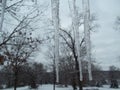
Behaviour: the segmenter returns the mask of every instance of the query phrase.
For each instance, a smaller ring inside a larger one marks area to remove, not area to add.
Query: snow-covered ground
[[[37,87],[39,88],[34,90],[53,90],[53,85],[47,84],[49,85],[44,85]],[[56,85],[56,90],[73,90],[71,86],[67,87],[68,88],[64,87],[57,87]],[[98,89],[99,90],[120,90],[120,88],[116,89],[112,89],[107,86],[103,86],[105,87],[99,88]],[[27,86],[25,87],[17,88],[17,90],[33,90],[35,89],[31,89]],[[91,88],[93,90],[94,90],[98,88],[97,87],[87,87],[83,89],[86,90],[87,90]],[[8,88],[10,89],[0,89],[3,90],[13,90],[13,88]],[[95,89],[93,89],[93,88],[94,88]]]

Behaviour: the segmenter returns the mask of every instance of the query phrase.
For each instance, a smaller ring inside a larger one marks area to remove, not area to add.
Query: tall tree
[[[16,90],[18,78],[17,75],[18,77],[18,68],[19,66],[25,64],[23,63],[27,62],[27,58],[28,60],[38,48],[38,45],[41,44],[41,39],[40,41],[37,37],[33,37],[32,34],[33,33],[35,29],[31,27],[32,22],[36,19],[37,16],[38,18],[39,13],[36,13],[36,9],[34,10],[33,10],[27,13],[27,15],[20,15],[22,16],[22,20],[21,18],[16,18],[16,14],[12,14],[12,18],[13,16],[17,21],[17,23],[14,28],[11,27],[10,29],[12,28],[13,30],[11,32],[3,31],[1,35],[0,45],[0,49],[2,53],[2,54],[5,58],[5,63],[6,61],[8,65],[9,64],[14,72],[14,90]],[[6,11],[7,10],[7,8],[14,7],[15,10],[16,8],[16,6],[15,5],[22,2],[24,0],[20,0],[20,1],[13,4],[6,8]],[[12,9],[8,9],[8,10],[8,11],[12,12],[9,10],[13,10]],[[12,26],[14,25],[10,25]]]
[[[4,27],[1,33],[0,34],[0,47],[1,49],[4,45],[9,44],[9,41],[13,38],[14,38],[17,33],[22,32],[22,30],[26,28],[32,31],[35,31],[37,27],[33,27],[33,23],[38,19],[39,19],[42,13],[43,13],[42,9],[41,12],[38,8],[38,7],[29,6],[30,9],[26,8],[28,6],[26,5],[24,0],[17,0],[19,1],[13,0],[9,0],[11,1],[6,1],[8,2],[5,8],[5,15],[4,19],[5,17],[5,21],[4,23],[6,27],[7,25],[7,28]],[[4,55],[3,50],[0,50],[0,56],[1,58],[0,60],[3,64]],[[23,12],[23,8],[29,11],[25,12],[27,13],[21,14],[19,13]],[[7,0],[2,0],[3,2]]]
[[[31,37],[32,33],[31,32],[27,33],[29,32],[26,32],[26,29],[24,29],[25,31],[23,32],[19,31],[21,32],[16,33],[16,35],[8,42],[9,44],[3,46],[2,48],[6,57],[6,60],[8,61],[6,61],[11,67],[14,73],[14,90],[16,90],[18,77],[17,78],[19,70],[18,67],[22,65],[26,62],[27,62],[28,58],[29,60],[32,55],[33,57],[33,53],[37,50],[38,50],[38,45],[42,43],[38,40],[39,39],[33,38]]]

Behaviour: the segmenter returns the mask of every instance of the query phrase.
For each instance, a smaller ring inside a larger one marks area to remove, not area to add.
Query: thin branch
[[[4,40],[2,43],[0,43],[0,46],[2,46],[3,44],[6,44],[11,39],[13,34],[16,32],[22,29],[27,26],[24,26],[24,27],[19,28],[21,24],[25,21],[25,19],[28,17],[25,17],[22,21],[20,21],[20,23],[14,29],[11,34],[9,35],[6,40]],[[18,28],[19,28],[19,29]]]
[[[5,8],[6,10],[22,2],[24,1],[22,0],[19,1]]]

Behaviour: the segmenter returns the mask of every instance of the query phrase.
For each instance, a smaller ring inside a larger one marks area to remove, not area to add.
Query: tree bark
[[[17,88],[18,75],[17,67],[16,69],[15,67],[14,76],[14,90],[18,89]]]
[[[75,68],[77,72],[76,71],[77,77],[78,81],[77,79],[78,82],[79,90],[83,90],[83,83],[84,82],[80,81],[80,75],[79,68],[79,64],[77,58],[76,54],[75,56],[74,54],[75,60],[75,65],[76,63]]]

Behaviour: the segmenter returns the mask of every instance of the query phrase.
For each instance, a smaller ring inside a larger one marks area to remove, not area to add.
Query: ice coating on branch
[[[80,76],[80,80],[81,82],[83,78],[82,73],[82,68],[80,56],[80,45],[79,38],[80,40],[79,33],[79,17],[78,12],[76,8],[76,0],[74,0],[73,3],[73,27],[75,38],[75,42],[76,52],[78,57],[79,67]]]
[[[59,69],[58,68],[59,64],[58,66],[59,58],[59,0],[51,0],[52,10],[52,18],[55,31],[55,59],[56,73],[56,81],[58,84],[59,80]]]
[[[2,28],[4,19],[4,15],[5,11],[6,3],[7,0],[2,0],[2,5],[1,9],[2,7],[1,11],[0,24],[0,31],[2,31]]]
[[[89,31],[90,23],[89,21],[90,17],[90,13],[89,0],[83,0],[84,16],[84,31],[85,39],[86,51],[87,53],[86,58],[88,61],[88,68],[89,80],[91,81],[92,80],[92,76],[91,65],[91,47],[90,34],[90,29]]]

